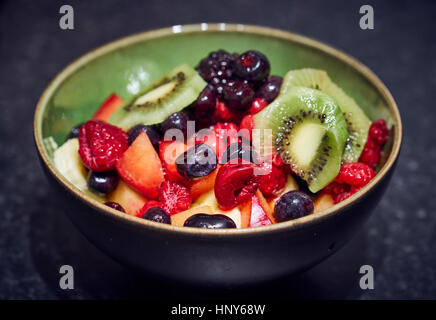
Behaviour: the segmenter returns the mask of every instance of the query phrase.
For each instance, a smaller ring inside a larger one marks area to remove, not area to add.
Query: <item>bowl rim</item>
[[[376,187],[393,167],[400,151],[402,136],[402,122],[396,102],[387,88],[379,78],[367,67],[356,59],[338,49],[314,39],[288,31],[267,27],[252,25],[220,23],[198,23],[200,24],[177,25],[138,33],[112,41],[88,52],[70,63],[53,78],[38,100],[34,116],[33,130],[35,143],[40,157],[50,173],[61,185],[65,189],[75,197],[109,218],[114,218],[123,223],[129,223],[145,229],[154,229],[188,235],[197,235],[203,237],[253,236],[267,233],[289,231],[302,229],[331,218],[342,213],[353,204],[362,200],[366,194]],[[297,219],[266,226],[235,229],[206,229],[187,227],[181,227],[154,222],[126,214],[111,208],[85,194],[68,181],[52,164],[42,145],[42,115],[51,96],[61,83],[76,71],[89,62],[105,54],[138,42],[183,33],[218,32],[238,32],[272,37],[300,44],[320,51],[342,61],[368,81],[374,87],[387,103],[387,108],[394,121],[393,131],[394,137],[391,151],[384,165],[375,177],[367,185],[347,199],[327,209]]]

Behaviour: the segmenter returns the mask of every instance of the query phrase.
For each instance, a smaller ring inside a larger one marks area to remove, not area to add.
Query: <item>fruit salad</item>
[[[358,104],[334,82],[325,71],[310,68],[288,71],[284,77],[270,74],[270,63],[265,55],[253,49],[238,55],[219,50],[211,53],[194,68],[183,64],[169,71],[151,85],[132,97],[120,97],[115,93],[108,97],[96,111],[92,118],[72,129],[65,143],[54,151],[54,163],[58,170],[79,189],[92,193],[109,207],[132,216],[174,226],[217,229],[259,227],[300,218],[328,208],[348,198],[367,184],[376,174],[389,132],[386,122],[382,119],[372,122]]]

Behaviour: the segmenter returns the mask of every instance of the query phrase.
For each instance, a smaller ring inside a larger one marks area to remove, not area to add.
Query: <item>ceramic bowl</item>
[[[353,58],[323,43],[292,33],[264,27],[227,24],[204,24],[177,26],[136,34],[110,43],[90,52],[72,63],[59,73],[43,93],[36,108],[34,123],[34,136],[42,166],[53,188],[53,200],[59,202],[59,211],[65,211],[77,228],[97,247],[118,261],[145,274],[198,284],[219,285],[252,283],[269,280],[304,270],[320,262],[342,247],[361,227],[379,201],[389,183],[400,149],[402,133],[401,121],[397,107],[390,93],[374,73]],[[269,58],[272,68],[271,73],[282,76],[290,69],[309,67],[324,69],[336,83],[354,98],[372,120],[384,118],[391,129],[390,139],[385,148],[385,155],[377,175],[368,185],[346,200],[326,210],[292,221],[256,228],[218,230],[183,228],[156,223],[128,215],[107,207],[87,193],[81,192],[62,176],[53,165],[51,136],[58,145],[63,143],[72,127],[89,119],[103,100],[114,91],[126,99],[171,68],[183,63],[194,66],[210,52],[222,48],[233,53],[251,49],[259,50]]]

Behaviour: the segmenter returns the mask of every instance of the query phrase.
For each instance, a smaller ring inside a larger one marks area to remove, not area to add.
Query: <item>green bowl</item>
[[[238,284],[264,281],[304,270],[323,260],[344,245],[357,231],[368,217],[387,187],[400,151],[402,132],[401,120],[394,100],[385,86],[368,68],[349,56],[331,47],[311,39],[285,31],[256,26],[202,23],[197,25],[175,26],[134,35],[110,43],[83,56],[65,68],[49,85],[38,102],[34,122],[34,136],[42,166],[53,187],[53,196],[81,232],[99,248],[115,259],[144,273],[199,284]],[[63,143],[72,127],[89,119],[104,99],[114,91],[125,99],[147,86],[165,72],[183,62],[194,66],[211,51],[221,48],[231,52],[241,52],[251,49],[262,51],[270,60],[273,74],[283,76],[288,70],[307,67],[324,69],[337,84],[356,100],[372,121],[383,117],[392,130],[379,173],[369,184],[348,199],[333,207],[296,220],[257,228],[218,230],[183,228],[161,224],[123,214],[104,205],[88,194],[80,191],[64,178],[53,165],[53,139],[59,146]]]

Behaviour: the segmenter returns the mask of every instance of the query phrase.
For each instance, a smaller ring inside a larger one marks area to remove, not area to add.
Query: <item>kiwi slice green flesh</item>
[[[328,95],[317,90],[303,87],[292,87],[276,99],[264,109],[253,117],[254,123],[254,129],[253,136],[267,132],[265,129],[272,129],[273,147],[285,162],[289,163],[295,173],[307,182],[310,191],[317,192],[331,182],[338,174],[341,163],[341,159],[346,141],[348,137],[347,125],[343,115],[335,100]],[[267,155],[264,150],[260,150],[260,154]],[[266,140],[260,139],[261,143]]]
[[[187,65],[181,65],[166,73],[164,76],[148,88],[136,95],[128,101],[111,116],[110,123],[118,126],[126,130],[137,124],[141,124],[150,125],[160,123],[173,113],[180,111],[195,101],[207,84],[198,74],[194,69]]]
[[[326,72],[322,70],[305,68],[307,69],[291,70],[285,75],[281,89],[281,94],[285,93],[294,86],[300,86],[307,87],[319,90],[329,95],[336,100],[342,112],[347,123],[347,128],[349,136],[342,157],[342,162],[355,162],[359,159],[367,139],[368,132],[371,122],[357,103],[332,81]]]

